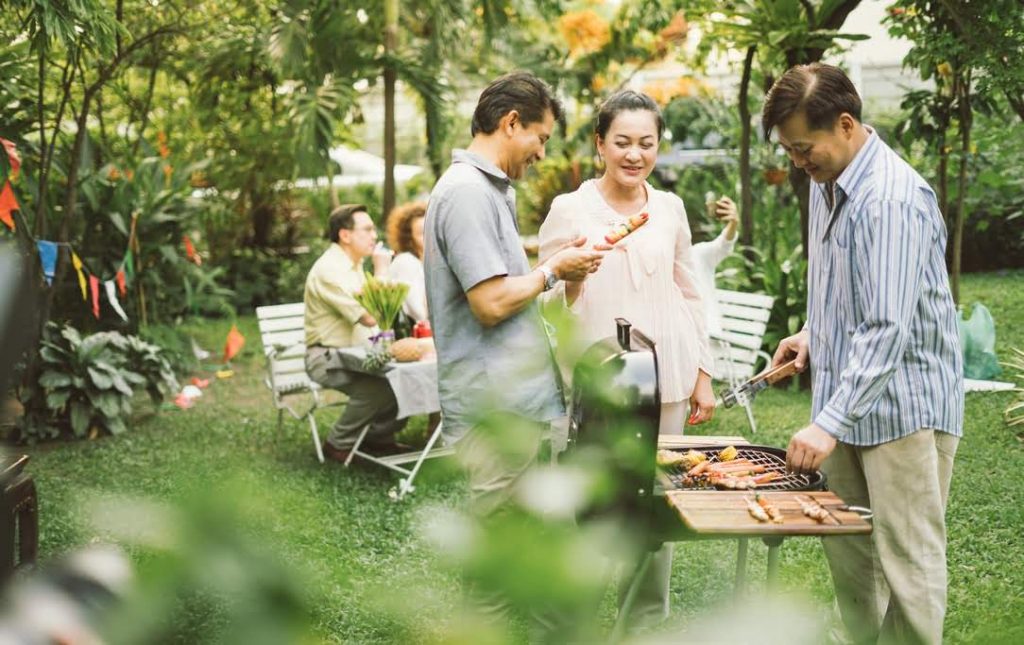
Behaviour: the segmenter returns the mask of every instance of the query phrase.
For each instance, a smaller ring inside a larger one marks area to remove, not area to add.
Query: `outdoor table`
[[[344,369],[358,373],[385,377],[394,392],[398,406],[397,419],[418,415],[440,412],[437,377],[437,361],[433,359],[410,362],[389,362],[380,370],[369,370],[363,367],[363,363],[367,356],[367,349],[354,347],[338,349]]]
[[[366,349],[353,347],[337,349],[344,370],[386,378],[393,391],[398,405],[397,418],[401,419],[416,415],[436,413],[440,411],[437,383],[437,361],[432,359],[410,362],[389,362],[379,370],[366,369],[363,365],[368,353]],[[360,434],[345,463],[347,467],[356,456],[394,471],[403,476],[397,488],[392,489],[388,494],[394,499],[400,499],[414,489],[413,482],[426,458],[450,455],[454,453],[453,447],[435,447],[441,435],[439,424],[430,434],[424,449],[383,456],[375,455],[364,451],[360,448],[369,426]],[[405,464],[412,464],[411,469]]]

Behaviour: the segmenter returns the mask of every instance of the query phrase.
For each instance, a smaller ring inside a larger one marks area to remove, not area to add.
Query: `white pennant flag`
[[[104,282],[105,290],[109,301],[112,307],[115,311],[126,323],[128,320],[127,316],[117,299],[116,292],[116,284],[114,280],[109,280]]]

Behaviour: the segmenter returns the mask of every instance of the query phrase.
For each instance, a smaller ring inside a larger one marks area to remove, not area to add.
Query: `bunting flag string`
[[[107,280],[104,284],[104,286],[109,303],[116,313],[126,322],[128,321],[128,317],[118,301],[116,293],[116,285],[114,280]]]
[[[90,291],[92,298],[92,308],[94,317],[99,319],[100,315],[99,290],[99,279],[97,276],[89,274],[89,281]]]
[[[87,282],[83,270],[83,265],[81,260],[75,252],[71,250],[71,257],[73,266],[76,272],[82,295],[83,301],[88,301],[87,290]]]
[[[134,281],[136,275],[135,258],[139,252],[139,241],[136,236],[139,212],[132,213],[130,228],[124,254],[111,279],[103,280],[89,268],[70,243],[36,239],[31,233],[12,186],[12,181],[16,181],[20,171],[21,161],[13,142],[0,138],[1,154],[5,153],[10,170],[9,177],[5,178],[0,193],[0,220],[10,231],[17,231],[18,219],[29,240],[35,244],[47,285],[52,285],[55,276],[60,248],[66,248],[76,275],[84,302],[88,302],[91,296],[91,307],[94,317],[100,319],[100,283],[102,282],[112,309],[126,322],[127,316],[117,296],[118,291],[121,298],[127,297],[128,281]],[[202,259],[189,236],[185,234],[182,238],[186,259],[200,267]]]
[[[57,258],[57,244],[51,241],[43,240],[37,240],[37,246],[41,264],[47,284],[51,286],[55,273]]]

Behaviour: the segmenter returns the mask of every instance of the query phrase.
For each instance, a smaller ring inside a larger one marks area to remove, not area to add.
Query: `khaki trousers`
[[[829,488],[849,504],[869,507],[874,511],[873,532],[870,536],[829,537],[822,539],[843,621],[855,643],[941,643],[946,605],[947,586],[945,513],[958,437],[931,430],[921,430],[903,438],[876,446],[863,447],[839,443],[823,465]]]

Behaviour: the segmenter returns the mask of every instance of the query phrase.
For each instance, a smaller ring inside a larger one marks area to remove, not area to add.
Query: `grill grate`
[[[738,458],[744,458],[756,465],[764,465],[767,472],[778,472],[780,477],[756,487],[756,491],[786,491],[813,490],[822,488],[823,477],[818,471],[811,475],[791,473],[786,472],[785,451],[771,447],[738,447]],[[664,469],[664,473],[672,485],[671,490],[713,491],[720,490],[710,484],[684,485],[683,481],[686,471],[680,465]],[[718,452],[723,446],[693,448],[706,454],[710,463],[719,463]],[[671,451],[684,453],[691,449]]]

